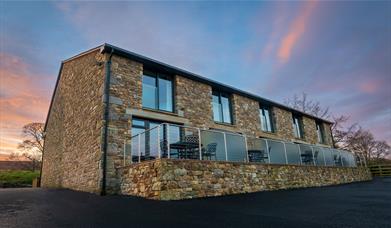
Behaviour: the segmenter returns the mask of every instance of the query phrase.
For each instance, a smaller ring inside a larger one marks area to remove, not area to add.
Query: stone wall
[[[304,136],[304,141],[305,141],[311,144],[317,144],[318,142],[318,138],[316,128],[316,121],[313,119],[304,116],[302,117]]]
[[[109,127],[108,136],[107,167],[106,178],[106,191],[109,193],[115,193],[118,191],[119,185],[118,179],[115,168],[123,164],[123,153],[125,140],[130,140],[131,136],[131,115],[128,114],[126,110],[130,108],[141,109],[142,105],[141,101],[142,97],[142,79],[143,65],[128,59],[114,55],[112,56],[110,87],[109,110],[108,129]]]
[[[213,122],[212,115],[212,88],[208,85],[191,80],[177,75],[175,78],[175,95],[174,102],[175,100],[176,113],[183,113],[183,117],[189,119],[190,125],[193,126],[204,128],[211,126]]]
[[[247,135],[256,136],[261,128],[260,120],[259,115],[259,102],[239,95],[234,94],[232,97],[233,114],[234,118],[234,124],[237,130]]]
[[[275,127],[276,135],[280,138],[286,140],[291,140],[295,138],[293,133],[292,118],[292,113],[286,110],[281,109],[277,107],[273,107],[272,110],[275,122]]]
[[[263,191],[294,188],[313,187],[342,184],[360,181],[367,181],[372,179],[369,170],[363,167],[356,168],[338,167],[306,166],[244,163],[188,160],[175,160],[161,159],[123,167],[119,169],[119,173],[122,177],[121,182],[121,194],[139,196],[151,199],[162,200],[174,200],[245,193]]]
[[[46,134],[44,148],[42,174],[42,187],[61,187],[90,192],[99,192],[101,182],[101,135],[103,111],[103,105],[102,101],[104,80],[104,56],[95,51],[64,63],[48,119],[46,130]]]

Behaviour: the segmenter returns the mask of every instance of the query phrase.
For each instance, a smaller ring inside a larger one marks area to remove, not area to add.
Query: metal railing
[[[159,158],[207,160],[224,161],[250,162],[270,164],[286,164],[328,166],[355,167],[358,165],[366,165],[365,160],[352,154],[348,151],[314,145],[304,144],[299,144],[271,139],[256,138],[236,133],[192,127],[164,123],[135,135],[128,141],[124,141],[123,162],[124,165],[131,163],[140,162]]]

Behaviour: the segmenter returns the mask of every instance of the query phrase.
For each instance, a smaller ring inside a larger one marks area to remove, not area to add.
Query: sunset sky
[[[35,121],[44,122],[61,61],[90,48],[107,43],[144,55],[279,102],[305,91],[310,97],[329,107],[335,115],[344,114],[350,116],[350,123],[356,122],[373,132],[376,138],[391,143],[391,2],[315,2],[234,2],[151,3],[124,2],[118,3],[88,2],[81,3],[51,2],[8,2],[0,1],[0,153],[9,153],[15,150],[21,139],[21,128],[24,124]]]

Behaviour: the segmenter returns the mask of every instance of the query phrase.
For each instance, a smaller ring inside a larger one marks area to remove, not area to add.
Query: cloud
[[[282,39],[279,49],[277,54],[280,61],[280,62],[284,63],[288,61],[296,44],[298,43],[300,38],[302,35],[306,30],[307,25],[311,15],[317,3],[317,2],[312,0],[307,2],[306,2],[304,6],[297,17],[294,20],[290,26],[289,31]]]
[[[32,122],[44,122],[50,100],[50,93],[45,86],[47,81],[50,81],[50,76],[33,74],[36,70],[30,65],[17,56],[6,53],[0,53],[0,57],[1,61],[0,66],[0,146],[0,152],[11,152],[16,150],[18,142],[21,142],[21,129],[23,125]]]

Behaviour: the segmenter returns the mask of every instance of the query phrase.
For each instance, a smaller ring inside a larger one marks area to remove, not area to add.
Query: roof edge
[[[333,122],[329,120],[318,117],[313,115],[293,108],[288,106],[259,96],[245,91],[207,78],[202,76],[180,68],[167,64],[153,59],[127,50],[120,48],[110,44],[104,43],[101,47],[101,53],[111,53],[112,51],[116,54],[151,66],[162,68],[168,72],[177,74],[186,77],[190,79],[208,84],[212,86],[218,87],[229,92],[238,94],[270,105],[276,106],[283,109],[288,110],[295,113],[299,113],[308,117],[328,123],[333,125]]]

